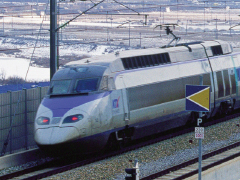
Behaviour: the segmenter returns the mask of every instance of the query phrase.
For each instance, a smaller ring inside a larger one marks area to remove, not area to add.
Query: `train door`
[[[216,72],[218,87],[218,98],[219,98],[232,95],[232,94],[236,93],[236,89],[234,73],[232,73],[232,70],[234,69],[227,69],[220,71]],[[232,81],[234,82],[231,82]]]
[[[230,91],[231,87],[230,89],[231,85],[230,82],[228,69],[224,69],[226,70],[223,70],[223,78],[224,82],[225,90],[224,96],[229,96],[230,95]]]
[[[236,99],[235,100],[234,108],[238,108],[240,107],[239,94],[239,86],[240,76],[239,59],[239,55],[234,55],[236,56],[232,56],[232,60],[234,68],[231,71],[230,76],[232,87],[232,98]]]
[[[92,129],[94,129],[99,128],[101,124],[101,120],[99,108],[98,109],[97,105],[95,105],[91,113],[91,117],[90,115],[92,125]]]
[[[217,97],[220,98],[224,96],[224,91],[223,78],[222,71],[218,71],[217,73],[216,71],[217,84],[217,88],[218,94],[217,92]]]
[[[225,84],[226,88],[226,96],[229,95],[231,95],[231,97],[234,97],[236,93],[236,81],[235,77],[234,68],[229,68],[231,69],[225,70],[223,71]]]
[[[123,100],[124,115],[125,126],[126,125],[128,125],[130,117],[129,119],[129,111],[128,102],[127,91],[123,78],[121,78],[121,81],[124,88],[122,90],[121,88]]]
[[[235,69],[233,68],[231,69],[229,69],[229,73],[231,84],[230,82],[231,86],[231,94],[233,98],[235,96],[237,91],[236,92],[237,87],[237,83],[235,73]]]
[[[218,106],[219,108],[217,110],[220,115],[229,113],[230,112],[234,109],[235,102],[234,98],[236,91],[236,84],[235,80],[234,69],[230,68],[229,69],[225,69],[221,71],[216,72],[217,83],[218,93]]]
[[[121,76],[120,79],[119,83],[120,87],[124,87],[118,90],[112,91],[111,96],[112,106],[113,124],[114,128],[122,127],[126,125],[127,122],[128,124],[129,116],[128,106],[127,95],[127,91],[124,84],[123,79]]]

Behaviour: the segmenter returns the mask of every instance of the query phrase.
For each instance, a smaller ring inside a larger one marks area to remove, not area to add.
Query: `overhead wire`
[[[159,8],[159,6],[164,7],[164,6],[169,7],[175,7],[179,6],[191,8],[203,8],[206,6],[202,5],[193,5],[189,3],[185,4],[167,4],[150,4],[145,3],[145,5],[144,9],[146,10],[155,8]],[[98,12],[107,13],[111,12],[126,11],[130,9],[128,8],[124,8],[120,9],[116,9],[112,10],[113,9],[101,10],[96,11]],[[63,13],[58,15],[76,15],[80,13],[75,12],[77,13]],[[208,8],[218,9],[222,9],[223,7],[216,6],[212,6]],[[142,8],[136,8],[133,10],[140,10],[144,8]],[[21,13],[25,12],[29,12],[30,10],[30,9],[25,11],[21,11]],[[13,16],[11,15],[7,15],[6,13],[5,17],[11,17]],[[24,15],[24,17],[30,16],[32,15]],[[16,15],[12,17],[15,17],[20,15]],[[64,2],[59,2],[59,4],[63,3]],[[152,5],[147,7],[146,6],[146,5]],[[137,5],[140,5],[140,3],[137,3]],[[238,9],[238,7],[235,7],[235,9]],[[85,14],[91,14],[86,12]],[[135,4],[133,3],[127,3],[130,4]],[[230,8],[233,9],[234,9],[234,7]],[[30,7],[33,5],[29,5]],[[10,13],[12,12],[7,12]],[[37,6],[36,4],[35,6]],[[20,16],[21,18],[21,15]]]
[[[31,49],[36,48],[42,48],[51,47],[49,46],[37,46],[39,47],[34,47],[18,48],[4,49],[0,49],[0,52],[10,51],[17,50]],[[85,44],[87,43],[78,42],[80,43],[72,42],[70,43],[63,43],[58,46],[64,46],[72,44],[72,45],[81,44]],[[99,40],[95,40],[97,41],[92,41],[89,43],[99,43],[106,42],[108,41]],[[210,30],[212,31],[202,31],[202,33],[206,34],[209,33],[213,33],[217,32],[215,30]],[[156,37],[157,38],[161,37],[159,35],[157,36],[142,37],[142,39],[152,38]],[[200,33],[200,32],[188,32],[188,34],[194,35],[194,34],[196,35]],[[117,42],[122,40],[120,37],[119,39],[114,39],[110,41],[112,42]],[[229,30],[219,30],[218,32],[229,32]],[[98,32],[102,30],[103,33],[105,31],[102,29],[98,29],[97,28]],[[95,31],[97,29],[88,29],[88,31],[92,31],[91,30]],[[79,30],[74,31],[74,30],[69,31],[72,32],[79,32]],[[179,32],[179,34],[183,34],[186,32]],[[48,34],[46,33],[41,33],[44,34]],[[84,29],[83,31],[85,31]],[[29,35],[31,35],[30,33]],[[84,41],[86,41],[85,39]]]
[[[15,36],[21,36],[34,35],[37,33],[31,33],[31,34],[26,33],[24,34],[20,34]],[[73,30],[69,28],[68,27],[67,31],[72,33],[73,32],[77,32],[80,30]],[[78,13],[68,13],[64,14],[59,14],[63,16],[64,15],[73,15]],[[111,11],[114,12],[119,11],[119,9],[114,9]],[[154,7],[144,7],[146,11],[146,9],[149,9]],[[18,48],[21,49],[29,49],[33,47],[29,47],[27,48]],[[48,34],[48,32],[44,32],[46,33],[41,33],[41,35]],[[143,4],[147,5],[145,4],[150,5],[148,4],[152,5],[153,4],[147,3],[146,2]],[[45,47],[49,47],[47,46],[41,46],[39,47],[36,48]],[[1,37],[7,37],[5,34],[4,36],[0,36]],[[84,14],[89,14],[89,15],[92,13],[87,13],[87,12]],[[142,3],[135,3],[140,5]],[[156,5],[156,7],[159,7],[159,5]],[[125,10],[125,7],[124,9],[120,9],[121,10]],[[135,4],[133,3],[128,3],[131,4]],[[103,12],[107,12],[105,11],[100,11]],[[60,2],[58,3],[62,3],[64,2]],[[105,15],[107,14],[103,14],[101,15]],[[90,29],[88,28],[88,30],[92,30]],[[99,31],[102,29],[98,29]],[[174,6],[176,5],[171,5]],[[135,8],[138,9],[140,8]],[[14,49],[9,49],[12,50]],[[185,3],[184,5],[186,5]],[[110,12],[109,10],[108,12]],[[46,12],[45,14],[47,14]],[[98,42],[97,40],[96,42]],[[85,2],[86,4],[86,1]]]

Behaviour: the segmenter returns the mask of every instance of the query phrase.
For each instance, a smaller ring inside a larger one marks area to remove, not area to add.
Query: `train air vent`
[[[221,45],[216,45],[218,46],[211,46],[211,49],[214,57],[215,56],[223,55],[223,53]]]
[[[163,53],[161,54],[157,54],[141,56],[131,57],[126,58],[122,58],[122,62],[125,69],[126,70],[132,69],[143,68],[152,66],[156,66],[168,63],[170,63],[170,58],[168,53]]]

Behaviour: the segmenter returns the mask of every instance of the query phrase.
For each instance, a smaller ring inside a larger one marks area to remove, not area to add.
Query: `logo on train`
[[[118,99],[114,99],[113,102],[113,108],[118,108],[119,106],[119,101],[120,97],[119,95]]]

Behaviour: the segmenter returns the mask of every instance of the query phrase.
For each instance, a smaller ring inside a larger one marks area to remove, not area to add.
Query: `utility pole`
[[[227,10],[226,1],[222,1],[225,2],[225,23],[227,20],[226,21],[227,18]]]
[[[4,30],[5,32],[4,23],[4,10],[3,13],[3,37],[4,35]]]
[[[57,27],[57,4],[56,0],[50,0],[50,81],[51,79],[56,71],[57,71],[57,39],[57,35],[56,31]]]
[[[177,25],[178,23],[178,0],[177,1]]]
[[[204,3],[204,33],[205,31],[205,18],[206,20],[205,16],[205,12],[206,6],[205,7],[206,2],[209,2],[207,1],[203,1]]]
[[[129,21],[129,48],[130,46],[130,22],[132,21]]]
[[[141,32],[140,34],[140,48],[141,46]]]

